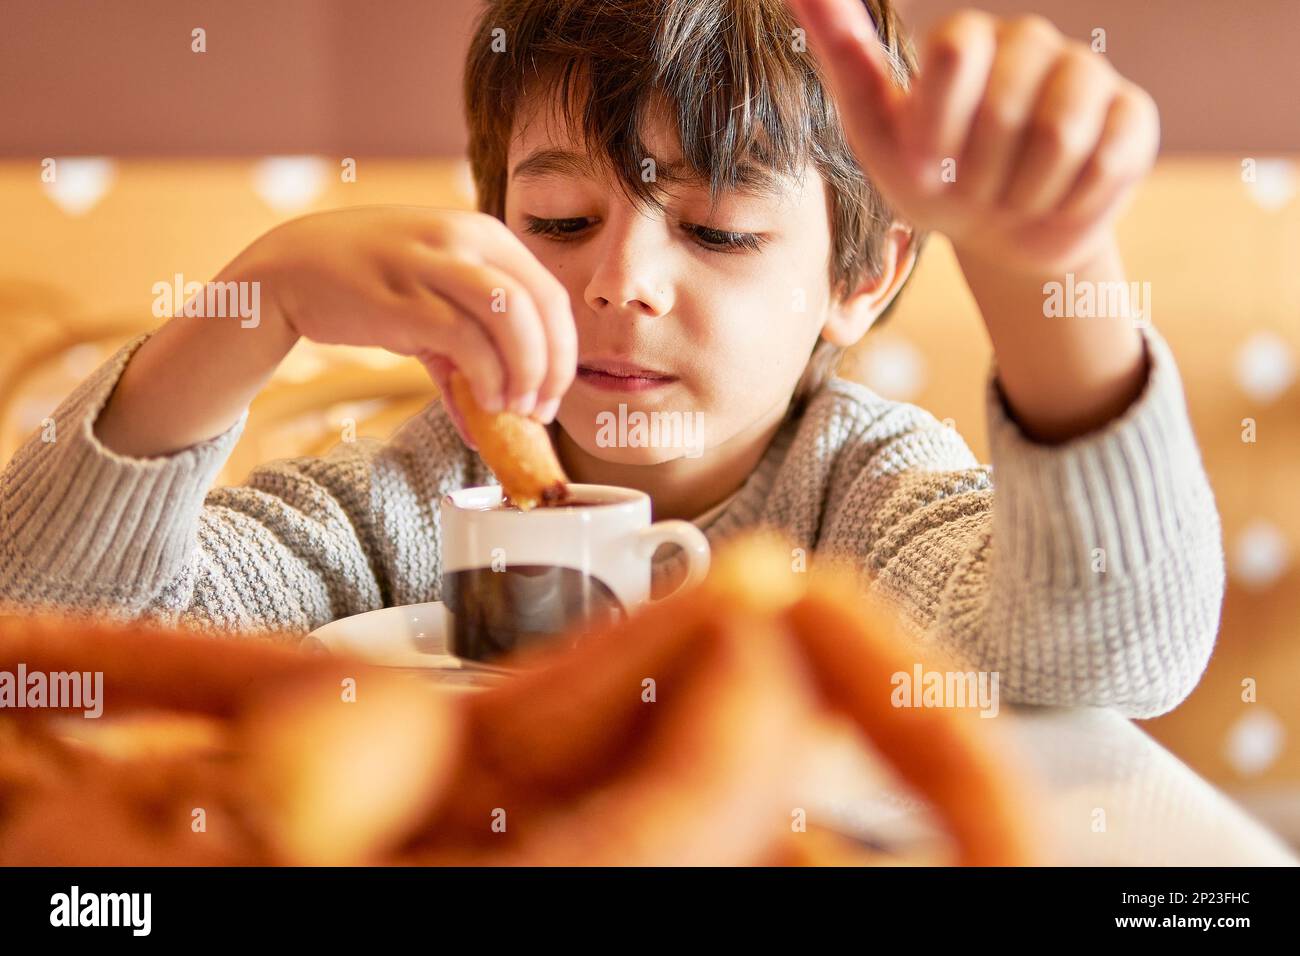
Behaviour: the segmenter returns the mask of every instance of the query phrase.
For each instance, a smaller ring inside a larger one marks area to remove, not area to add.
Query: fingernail
[[[497,413],[503,411],[504,407],[502,396],[498,393],[491,393],[486,400],[481,403],[483,408],[487,411],[493,413]]]
[[[525,415],[532,412],[536,404],[537,396],[536,390],[527,393],[517,398],[511,406],[511,410],[519,414]]]
[[[560,398],[553,398],[537,406],[534,412],[534,417],[544,423],[549,424],[555,417],[561,402]]]

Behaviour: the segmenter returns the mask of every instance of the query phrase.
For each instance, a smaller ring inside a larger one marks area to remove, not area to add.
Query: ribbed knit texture
[[[871,588],[897,605],[909,632],[984,670],[999,671],[1002,700],[1014,703],[1109,706],[1135,718],[1168,712],[1192,691],[1209,660],[1217,630],[1225,577],[1219,519],[1189,422],[1176,364],[1159,332],[1144,329],[1151,372],[1143,393],[1124,414],[1097,431],[1053,447],[1028,440],[1007,413],[991,366],[985,388],[993,466],[981,466],[957,432],[916,406],[884,399],[862,385],[835,377],[783,426],[738,494],[701,526],[715,545],[741,529],[770,524],[808,551],[852,556]],[[137,460],[114,454],[95,438],[92,425],[144,334],[124,346],[58,407],[54,442],[33,435],[0,475],[0,603],[29,608],[76,610],[216,631],[310,630],[343,615],[440,599],[439,501],[447,490],[497,482],[481,459],[464,445],[437,400],[402,426],[387,444],[368,439],[339,444],[326,457],[270,461],[252,471],[243,485],[208,490],[245,426],[246,416],[221,436],[167,457]],[[657,563],[657,580],[681,565],[679,555]]]

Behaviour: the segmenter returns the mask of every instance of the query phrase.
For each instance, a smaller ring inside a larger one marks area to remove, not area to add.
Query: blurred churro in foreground
[[[1032,843],[1006,762],[995,758],[993,731],[967,709],[892,707],[890,677],[914,661],[886,615],[867,601],[848,572],[822,566],[793,572],[788,541],[753,533],[723,545],[707,580],[576,641],[517,654],[518,675],[500,687],[463,697],[444,696],[422,678],[336,656],[308,655],[275,644],[56,619],[0,618],[0,669],[103,671],[104,720],[89,720],[69,711],[0,711],[0,865],[132,864],[831,865],[918,863],[864,847],[833,832],[832,821],[814,820],[800,833],[791,828],[791,809],[800,798],[794,771],[829,718],[852,722],[907,784],[930,803],[956,847],[949,861],[980,866],[1034,863]]]

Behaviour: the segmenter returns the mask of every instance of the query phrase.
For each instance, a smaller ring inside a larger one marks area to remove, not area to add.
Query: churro
[[[508,502],[522,510],[564,503],[568,496],[568,480],[559,462],[545,426],[534,419],[508,411],[493,413],[485,410],[475,401],[470,384],[459,371],[453,371],[450,378],[451,393],[481,456],[499,479]]]
[[[0,671],[101,673],[104,693],[102,721],[69,706],[0,710],[0,865],[522,864],[526,865],[679,864],[842,865],[921,862],[839,838],[821,820],[796,833],[790,827],[791,775],[822,718],[850,719],[906,784],[930,802],[955,847],[951,860],[976,866],[1036,863],[1025,799],[994,750],[994,729],[963,707],[901,708],[893,704],[891,678],[916,662],[888,611],[869,600],[852,573],[817,562],[805,573],[783,537],[750,533],[721,546],[708,579],[622,619],[520,655],[512,682],[465,698],[440,697],[412,678],[340,656],[300,654],[284,646],[66,619],[0,617]],[[508,807],[510,827],[493,828]]]

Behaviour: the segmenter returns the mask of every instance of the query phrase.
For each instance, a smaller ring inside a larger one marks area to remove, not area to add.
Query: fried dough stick
[[[1034,858],[1027,829],[1026,801],[1016,795],[991,747],[1008,743],[973,712],[960,708],[895,708],[892,703],[892,674],[911,671],[916,655],[908,646],[890,612],[864,593],[855,575],[841,564],[821,559],[807,572],[792,570],[792,542],[777,532],[756,531],[732,540],[714,562],[713,572],[701,588],[714,606],[775,615],[814,681],[823,711],[845,716],[860,728],[905,781],[932,802],[959,848],[959,861],[964,865],[1021,865]],[[776,858],[795,863],[896,863],[828,833],[804,841],[804,833],[778,847]]]
[[[1028,782],[1007,779],[1002,769],[1008,762],[995,756],[990,739],[1009,745],[973,711],[954,707],[893,707],[891,675],[912,670],[914,656],[905,653],[894,622],[882,608],[869,602],[847,573],[822,571],[811,580],[808,594],[786,612],[791,627],[818,680],[826,703],[852,719],[905,780],[932,802],[958,845],[960,865],[987,866],[1032,865],[1035,858],[1029,824],[1028,801],[1015,791]]]
[[[648,677],[660,682],[690,659],[690,648],[700,640],[709,614],[702,592],[690,591],[641,609],[629,619],[586,633],[574,649],[534,648],[512,656],[509,662],[521,672],[510,682],[461,700],[466,737],[455,786],[447,791],[422,830],[428,836],[458,825],[477,830],[496,802],[504,780],[525,800],[578,791],[622,760],[630,742],[650,718],[642,684]]]
[[[0,718],[0,865],[235,865],[260,859],[255,844],[241,825],[231,793],[229,766],[222,760],[188,753],[182,758],[151,758],[122,761],[104,757],[93,748],[59,738],[45,722]],[[202,809],[203,825],[195,828],[196,809]]]
[[[639,680],[655,675],[661,689],[670,688],[718,631],[762,633],[765,652],[786,661],[786,672],[808,671],[820,711],[847,716],[863,730],[903,778],[933,803],[958,845],[961,863],[979,865],[1019,864],[1032,859],[1023,815],[1008,783],[1002,780],[987,737],[994,733],[971,712],[958,709],[905,709],[892,707],[891,674],[911,671],[912,659],[889,616],[872,606],[850,578],[822,566],[807,574],[792,571],[789,544],[774,536],[752,535],[728,543],[705,584],[647,608],[628,621],[596,634],[573,652],[534,651],[532,665],[546,664],[510,684],[467,701],[472,738],[465,752],[471,764],[462,766],[432,829],[443,850],[466,862],[487,848],[454,850],[445,840],[454,833],[486,835],[489,810],[506,804],[532,813],[549,799],[577,799],[632,760],[630,743],[647,733]],[[769,863],[882,863],[882,857],[827,834],[808,840],[790,834],[784,817],[784,832],[774,831]],[[648,798],[639,803],[629,791],[627,812],[652,817],[654,787],[642,780]],[[707,748],[692,741],[690,725],[680,726],[675,746],[701,756]],[[513,859],[536,862],[541,843],[512,849]],[[770,702],[796,692],[798,685],[771,686],[764,696]],[[588,815],[585,827],[606,830],[594,816]],[[655,811],[671,815],[670,802]]]
[[[646,635],[647,644],[621,644],[626,659],[614,659],[616,677],[583,703],[593,710],[566,710],[550,696],[552,673],[537,674],[528,691],[509,705],[492,698],[477,705],[479,728],[523,729],[532,718],[551,717],[557,722],[546,732],[511,733],[508,752],[497,748],[489,774],[460,774],[448,793],[448,809],[427,841],[399,861],[443,865],[746,865],[762,862],[765,851],[788,829],[793,792],[788,768],[799,759],[815,702],[789,642],[773,621],[745,613],[709,616],[701,627],[657,629]],[[646,700],[641,682],[646,676],[655,679],[655,700]],[[504,813],[505,830],[491,829],[492,812]],[[530,699],[540,691],[547,706],[529,707]],[[603,647],[586,656],[589,665],[609,649]],[[463,751],[472,760],[479,740]],[[553,755],[559,767],[544,767]]]
[[[534,419],[508,411],[492,413],[481,408],[476,401],[468,381],[458,370],[449,377],[452,396],[483,459],[500,481],[506,497],[521,510],[562,503],[568,496],[568,481],[558,460],[546,428]]]
[[[356,665],[331,655],[309,655],[291,647],[247,637],[212,638],[204,635],[174,632],[137,624],[99,623],[76,617],[24,616],[0,616],[0,670],[14,671],[23,662],[29,672],[103,672],[103,704],[112,717],[138,709],[160,709],[222,717],[234,716],[252,696],[269,688],[321,675],[347,676]],[[41,716],[41,711],[14,709],[12,715]]]
[[[460,723],[448,700],[409,678],[341,657],[311,656],[262,641],[168,633],[138,626],[97,625],[77,619],[0,619],[0,670],[22,662],[32,671],[103,671],[104,716],[117,720],[79,722],[69,740],[57,737],[45,726],[59,713],[48,708],[15,711],[0,727],[0,739],[15,745],[0,758],[0,796],[6,860],[53,863],[192,864],[248,862],[317,865],[374,862],[425,815],[434,796],[442,790]],[[213,816],[210,839],[190,837],[191,811],[199,806]],[[218,752],[191,726],[195,712],[216,718]],[[80,800],[97,800],[95,813],[79,816]]]
[[[67,749],[44,749],[47,760],[0,760],[0,799],[16,811],[0,821],[18,862],[81,860],[74,795],[102,794],[102,815],[93,822],[106,836],[83,856],[103,861],[367,862],[496,864],[709,863],[843,864],[893,862],[827,833],[790,834],[790,767],[797,765],[811,727],[828,712],[852,717],[904,779],[932,802],[959,846],[960,863],[1005,864],[1031,861],[1026,826],[974,714],[956,709],[893,708],[890,675],[912,664],[886,615],[870,607],[854,582],[816,565],[808,574],[793,572],[788,541],[752,535],[725,545],[705,583],[644,609],[630,619],[587,634],[574,650],[541,649],[519,657],[523,672],[513,683],[452,703],[403,678],[343,659],[306,657],[287,648],[86,625],[65,635],[51,622],[0,621],[0,668],[24,659],[31,668],[105,671],[107,689],[134,704],[230,717],[230,756],[217,776],[209,760],[97,762]],[[173,808],[193,803],[226,809],[224,840],[195,844],[170,821],[162,835],[140,830],[139,802]],[[340,702],[340,674],[355,680],[355,701]],[[166,782],[159,793],[129,784],[142,776]],[[40,722],[13,720],[8,723],[40,737]],[[490,827],[497,807],[509,816],[504,833]]]
[[[1017,794],[1001,768],[1007,764],[993,752],[1011,744],[983,719],[965,707],[901,708],[893,706],[893,674],[912,672],[918,653],[910,648],[891,612],[865,593],[855,573],[840,561],[818,559],[807,573],[791,570],[791,542],[775,532],[756,532],[732,542],[703,587],[714,591],[718,605],[762,607],[783,619],[800,656],[814,676],[825,709],[851,719],[906,781],[933,803],[958,845],[962,865],[1020,865],[1034,858],[1030,844],[1028,802]],[[934,668],[963,671],[929,651],[924,651]],[[1028,783],[1015,779],[1014,788]]]
[[[428,814],[433,800],[448,787],[450,766],[463,735],[459,715],[445,696],[432,692],[424,680],[375,668],[357,668],[345,689],[326,674],[252,701],[236,721],[240,762],[241,801],[254,831],[260,834],[275,863],[295,865],[354,865],[381,863]]]

